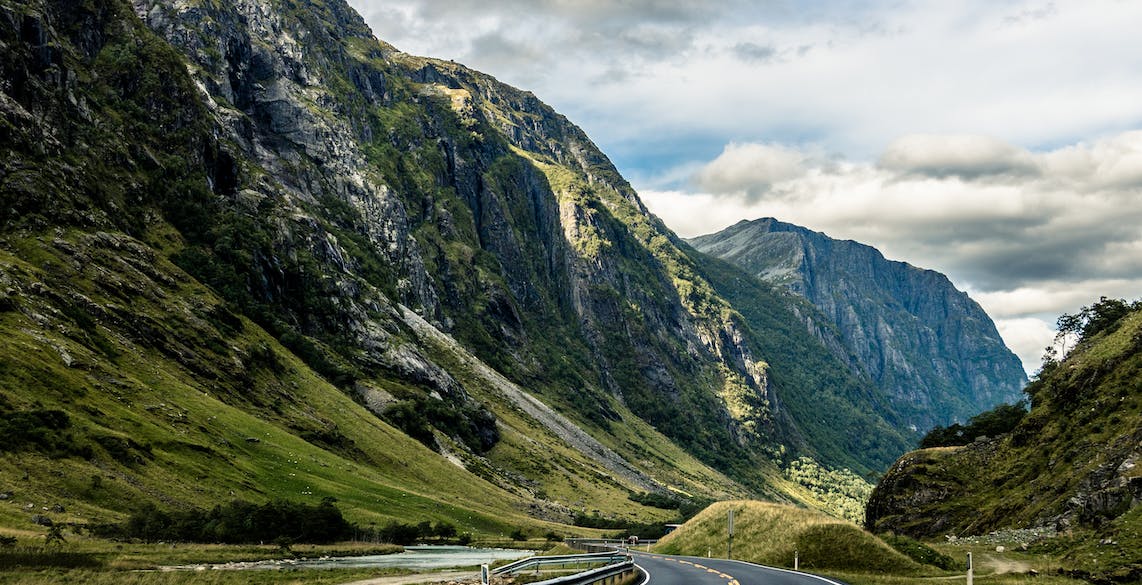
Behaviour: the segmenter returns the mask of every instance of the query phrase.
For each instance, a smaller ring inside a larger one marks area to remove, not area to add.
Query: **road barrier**
[[[566,568],[575,566],[604,564],[608,565],[620,563],[631,560],[628,555],[611,551],[602,553],[588,554],[540,556],[535,556],[519,560],[497,568],[492,572],[497,575],[518,573],[531,568],[546,567],[561,567]]]
[[[622,582],[635,573],[640,571],[631,559],[620,563],[614,564],[570,575],[533,583],[529,585],[616,585]]]
[[[595,564],[605,564],[605,566],[547,580],[533,583],[530,585],[616,585],[639,570],[634,564],[632,558],[628,555],[611,551],[602,553],[550,556],[539,556],[523,559],[497,568],[491,573],[498,575],[519,573],[532,568],[567,568]]]
[[[589,552],[603,552],[626,548],[639,549],[643,549],[657,543],[657,540],[639,540],[635,545],[624,539],[584,539],[573,538],[565,540],[565,544],[572,548]]]

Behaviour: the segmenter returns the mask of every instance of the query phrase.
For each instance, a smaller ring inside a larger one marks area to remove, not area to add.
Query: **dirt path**
[[[979,577],[1012,573],[1025,573],[1032,569],[1032,565],[1027,562],[998,557],[990,554],[979,554],[975,560],[975,567],[974,576]],[[926,579],[945,581],[965,579],[963,574],[940,577],[931,577]]]
[[[423,573],[395,576],[387,576],[355,581],[343,585],[409,585],[427,583],[445,583],[452,582],[479,583],[479,573],[472,571],[442,571],[444,572]]]
[[[983,554],[980,564],[984,571],[978,571],[983,574],[1025,573],[1032,568],[1030,564],[1026,562],[997,557],[989,554]]]

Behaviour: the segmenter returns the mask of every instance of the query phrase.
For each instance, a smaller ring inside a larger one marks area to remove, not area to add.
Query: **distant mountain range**
[[[781,473],[797,457],[864,475],[882,472],[917,439],[913,426],[965,416],[1013,395],[1022,381],[985,315],[933,273],[855,280],[839,267],[859,268],[863,248],[809,249],[820,277],[804,278],[806,295],[836,295],[835,304],[813,306],[740,267],[694,250],[648,212],[632,188],[582,131],[534,96],[453,62],[409,56],[378,40],[343,0],[248,0],[221,2],[43,0],[0,4],[0,422],[0,490],[18,503],[66,510],[69,523],[117,519],[142,504],[207,507],[228,498],[317,500],[333,495],[357,522],[442,520],[470,532],[546,531],[586,514],[625,520],[665,519],[675,512],[649,503],[748,495],[820,505],[813,493]],[[864,297],[913,309],[914,326],[894,312],[869,313]],[[31,515],[12,505],[0,511],[0,524],[30,526]],[[824,316],[847,312],[856,311],[849,332]]]
[[[940,273],[885,259],[877,249],[853,241],[837,240],[802,227],[768,218],[741,222],[717,233],[688,240],[698,250],[731,262],[764,281],[807,299],[816,310],[797,313],[809,330],[856,373],[867,378],[888,395],[898,412],[915,428],[926,430],[933,426],[961,422],[993,405],[1019,401],[1026,378],[1019,359],[1005,346],[994,325],[982,308]]]

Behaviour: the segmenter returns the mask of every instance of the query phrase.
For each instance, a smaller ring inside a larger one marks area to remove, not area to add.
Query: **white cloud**
[[[1142,187],[1142,131],[1131,131],[1097,142],[1092,145],[1080,144],[1060,149],[1043,156],[1044,164],[1050,172],[1062,179],[1073,181],[1075,187],[1103,189]]]
[[[768,191],[774,184],[803,176],[811,158],[801,150],[775,145],[749,143],[745,144],[732,143],[727,145],[721,154],[694,175],[694,182],[699,188],[715,194],[743,194],[750,200],[755,200]]]
[[[973,135],[938,135],[922,134],[904,136],[892,142],[877,163],[883,168],[910,174],[926,175],[941,178],[953,176],[968,179],[983,177],[1033,175],[1038,173],[1038,166],[1029,152],[989,136]]]
[[[1031,317],[1011,319],[995,319],[996,327],[1006,344],[1021,360],[1028,375],[1034,375],[1042,364],[1042,358],[1046,348],[1053,343],[1055,336],[1054,324],[1042,319]]]
[[[744,218],[773,217],[825,232],[833,237],[860,241],[881,249],[886,256],[945,272],[1003,324],[1000,331],[1032,372],[1037,367],[1057,315],[1074,311],[1103,295],[1133,299],[1142,296],[1142,185],[1133,179],[1142,145],[1142,135],[1131,132],[1039,153],[1019,149],[992,138],[932,135],[895,141],[879,164],[826,160],[811,150],[799,154],[788,147],[735,143],[695,173],[691,190],[640,191],[648,207],[681,235],[688,237],[717,231]]]

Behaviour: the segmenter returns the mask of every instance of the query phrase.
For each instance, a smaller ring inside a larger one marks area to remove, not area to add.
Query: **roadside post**
[[[968,551],[967,556],[967,570],[966,581],[967,585],[973,585],[973,566],[972,553]]]
[[[734,533],[734,510],[730,509],[728,512],[728,540],[727,559],[732,559],[732,545]]]
[[[794,570],[799,570],[799,551],[795,549],[794,566]]]
[[[490,579],[490,575],[489,566],[486,564],[482,564],[480,571],[480,581],[482,585],[489,585]]]

